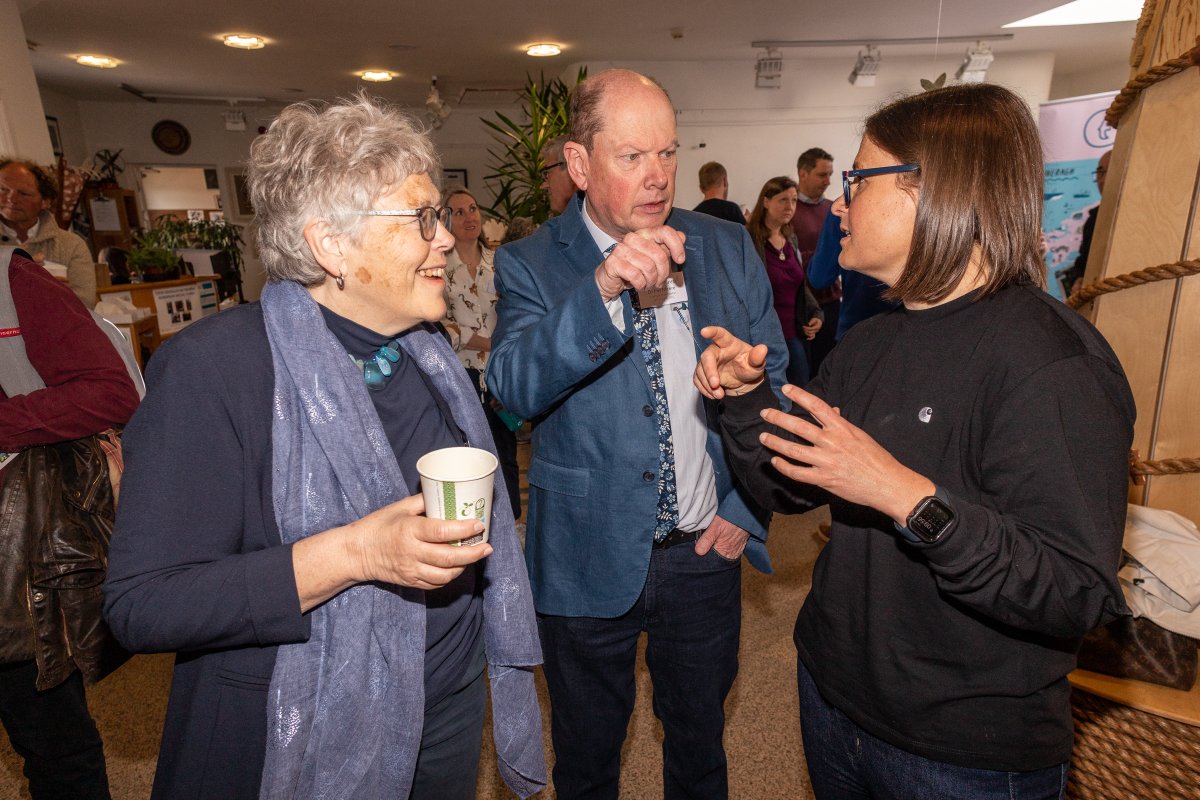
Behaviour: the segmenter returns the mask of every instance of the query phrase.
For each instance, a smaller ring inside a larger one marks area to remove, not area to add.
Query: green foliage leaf
[[[528,217],[541,224],[550,216],[549,198],[542,186],[541,169],[545,166],[540,153],[548,141],[569,131],[569,98],[571,87],[558,78],[548,81],[542,73],[536,80],[528,74],[522,97],[523,120],[519,121],[495,111],[495,119],[481,118],[496,146],[489,149],[489,173],[483,179],[495,195],[495,202],[487,211],[492,215],[506,222],[517,216]],[[586,78],[586,68],[580,68],[576,83]]]

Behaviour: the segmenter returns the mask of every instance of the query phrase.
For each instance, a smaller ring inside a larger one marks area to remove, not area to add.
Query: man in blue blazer
[[[723,703],[736,675],[740,620],[740,555],[765,572],[771,570],[765,547],[768,517],[734,482],[715,423],[715,409],[690,382],[707,326],[723,326],[745,340],[768,344],[768,372],[777,391],[788,359],[765,271],[744,227],[673,207],[677,144],[674,109],[661,87],[637,73],[611,69],[585,80],[573,92],[571,140],[563,148],[570,175],[580,190],[563,214],[497,252],[498,321],[487,371],[488,386],[508,410],[535,421],[526,556],[539,618],[552,711],[555,789],[560,798],[618,798],[621,747],[635,699],[634,670],[639,634],[647,632],[647,661],[654,686],[654,709],[664,728],[664,789],[666,798],[725,798],[727,793]]]

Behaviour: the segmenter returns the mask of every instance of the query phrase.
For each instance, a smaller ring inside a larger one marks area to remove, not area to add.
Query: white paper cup
[[[454,447],[432,451],[418,459],[416,466],[420,476],[427,517],[448,520],[478,519],[484,523],[484,531],[480,534],[452,544],[461,545],[472,545],[488,541],[489,537],[494,478],[498,463],[497,457],[485,450],[468,447]]]

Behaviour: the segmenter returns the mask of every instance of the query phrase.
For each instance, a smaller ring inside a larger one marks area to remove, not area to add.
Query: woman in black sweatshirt
[[[844,174],[844,196],[833,205],[843,231],[841,264],[885,283],[900,308],[857,325],[833,352],[807,392],[788,386],[793,411],[784,413],[762,378],[765,346],[754,347],[717,328],[702,331],[713,341],[697,367],[696,385],[718,401],[727,449],[744,484],[764,507],[795,513],[829,503],[833,535],[814,568],[813,586],[796,623],[801,722],[810,775],[818,798],[1057,798],[1064,792],[1073,737],[1067,676],[1082,634],[1125,611],[1115,574],[1121,547],[1134,403],[1122,368],[1094,327],[1043,292],[1044,272],[1038,251],[1043,159],[1039,138],[1025,102],[1005,88],[965,84],[898,100],[869,117],[854,169]]]

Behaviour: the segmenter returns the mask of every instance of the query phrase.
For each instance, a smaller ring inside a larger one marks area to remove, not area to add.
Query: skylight
[[[1033,16],[1004,25],[1003,28],[1064,26],[1129,21],[1136,21],[1140,16],[1143,4],[1141,0],[1076,0]]]

